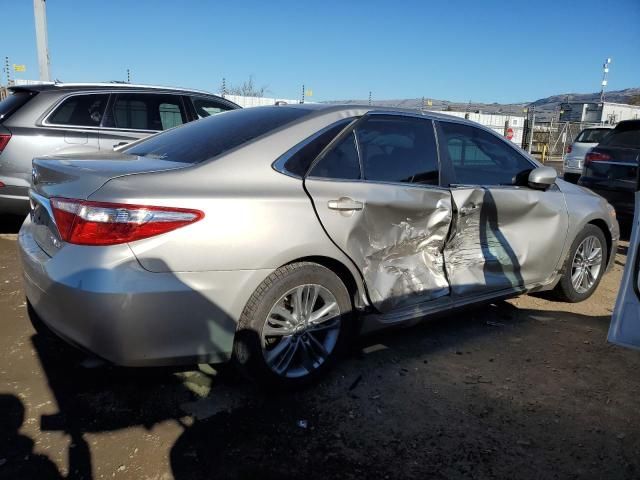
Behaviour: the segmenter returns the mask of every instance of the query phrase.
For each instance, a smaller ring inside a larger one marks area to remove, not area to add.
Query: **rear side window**
[[[167,94],[126,93],[116,95],[107,124],[110,127],[126,129],[160,131],[169,129],[187,122],[184,108],[180,96]]]
[[[612,131],[611,129],[584,129],[578,136],[575,141],[581,143],[599,143],[606,135]]]
[[[438,185],[439,179],[438,158],[432,120],[404,117],[380,116],[373,116],[357,127],[357,134],[362,160],[364,178],[368,180],[388,182],[415,183]]]
[[[128,154],[161,159],[176,162],[195,164],[221,155],[231,150],[309,114],[310,110],[282,107],[258,107],[254,108],[233,110],[197,121],[149,138],[124,151]]]
[[[214,100],[201,97],[192,97],[191,100],[197,116],[199,119],[208,117],[231,109],[230,107]]]
[[[288,173],[302,177],[305,175],[312,163],[322,151],[352,120],[348,119],[339,122],[316,134],[315,137],[311,137],[303,147],[296,150],[288,157],[284,164],[284,168]]]
[[[0,122],[4,121],[12,114],[28,102],[36,93],[28,91],[15,91],[6,98],[0,102]]]
[[[47,123],[56,125],[79,126],[87,126],[96,127],[100,126],[109,96],[108,94],[88,94],[86,95],[74,95],[64,100],[52,113],[47,119]]]
[[[618,125],[614,130],[610,131],[610,134],[600,142],[600,145],[615,147],[632,148],[640,148],[640,122],[637,123],[623,124]]]
[[[310,176],[331,179],[358,180],[361,176],[360,167],[354,132],[352,130],[346,137],[341,140],[319,160],[310,172]]]

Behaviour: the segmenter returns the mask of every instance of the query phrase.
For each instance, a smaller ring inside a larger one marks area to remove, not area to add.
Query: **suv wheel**
[[[352,306],[348,291],[338,276],[330,270],[318,264],[306,262],[285,265],[272,273],[256,290],[250,299],[240,319],[234,347],[235,362],[252,378],[263,384],[279,387],[295,387],[304,385],[317,378],[329,368],[341,351],[345,342],[347,327],[351,314]]]

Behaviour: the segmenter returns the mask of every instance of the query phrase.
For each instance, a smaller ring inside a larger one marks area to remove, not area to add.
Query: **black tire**
[[[608,256],[608,246],[604,234],[601,229],[594,225],[588,224],[583,229],[575,238],[572,244],[563,269],[563,276],[555,288],[554,293],[557,298],[563,301],[574,303],[583,301],[590,297],[597,288],[606,269]],[[602,247],[602,256],[601,267],[593,284],[586,292],[578,292],[572,282],[572,264],[577,250],[581,243],[589,236],[594,236],[599,240]]]
[[[261,283],[249,300],[240,318],[234,342],[234,361],[242,372],[258,383],[268,388],[285,389],[294,389],[310,384],[322,376],[332,365],[344,350],[352,324],[352,304],[348,290],[336,274],[324,266],[309,262],[300,262],[280,267]],[[297,287],[310,284],[319,285],[329,291],[333,296],[340,310],[340,324],[335,345],[323,363],[309,373],[293,378],[275,372],[268,364],[263,353],[262,331],[268,316],[275,304],[289,292]]]

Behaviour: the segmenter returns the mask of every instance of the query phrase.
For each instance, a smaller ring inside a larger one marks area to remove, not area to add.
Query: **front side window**
[[[418,183],[433,185],[439,185],[439,172],[437,151],[432,121],[424,119],[407,117],[396,117],[383,115],[370,117],[357,127],[357,134],[362,162],[364,178],[368,180],[389,182]]]
[[[226,111],[231,110],[231,108],[219,102],[214,100],[201,97],[192,97],[191,100],[198,119],[200,119]]]
[[[125,129],[162,131],[186,123],[186,116],[180,96],[165,94],[126,93],[117,95],[112,107],[108,126]]]
[[[67,98],[54,110],[47,120],[49,124],[73,126],[85,126],[96,127],[100,126],[109,96],[108,94],[89,94],[85,95],[75,95]]]
[[[479,128],[473,126],[450,122],[439,122],[444,137],[440,148],[445,148],[452,165],[456,179],[455,183],[467,185],[514,185],[519,175],[524,172],[532,169],[533,165],[503,140]]]

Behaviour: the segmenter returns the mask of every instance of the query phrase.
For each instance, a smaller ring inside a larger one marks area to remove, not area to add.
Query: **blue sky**
[[[268,85],[272,96],[298,98],[303,83],[314,92],[312,100],[367,98],[369,90],[378,99],[426,97],[459,101],[509,102],[532,100],[553,94],[569,92],[591,92],[599,90],[602,60],[612,57],[609,90],[640,86],[640,0],[596,1],[537,0],[528,2],[499,0],[396,1],[262,1],[220,2],[201,0],[107,0],[47,0],[47,8],[52,76],[64,81],[102,81],[126,79],[126,69],[131,68],[132,81],[199,88],[218,92],[222,77],[233,83],[240,83],[252,74],[259,85]],[[3,21],[0,31],[0,56],[28,67],[22,78],[38,78],[32,0],[0,0]]]

